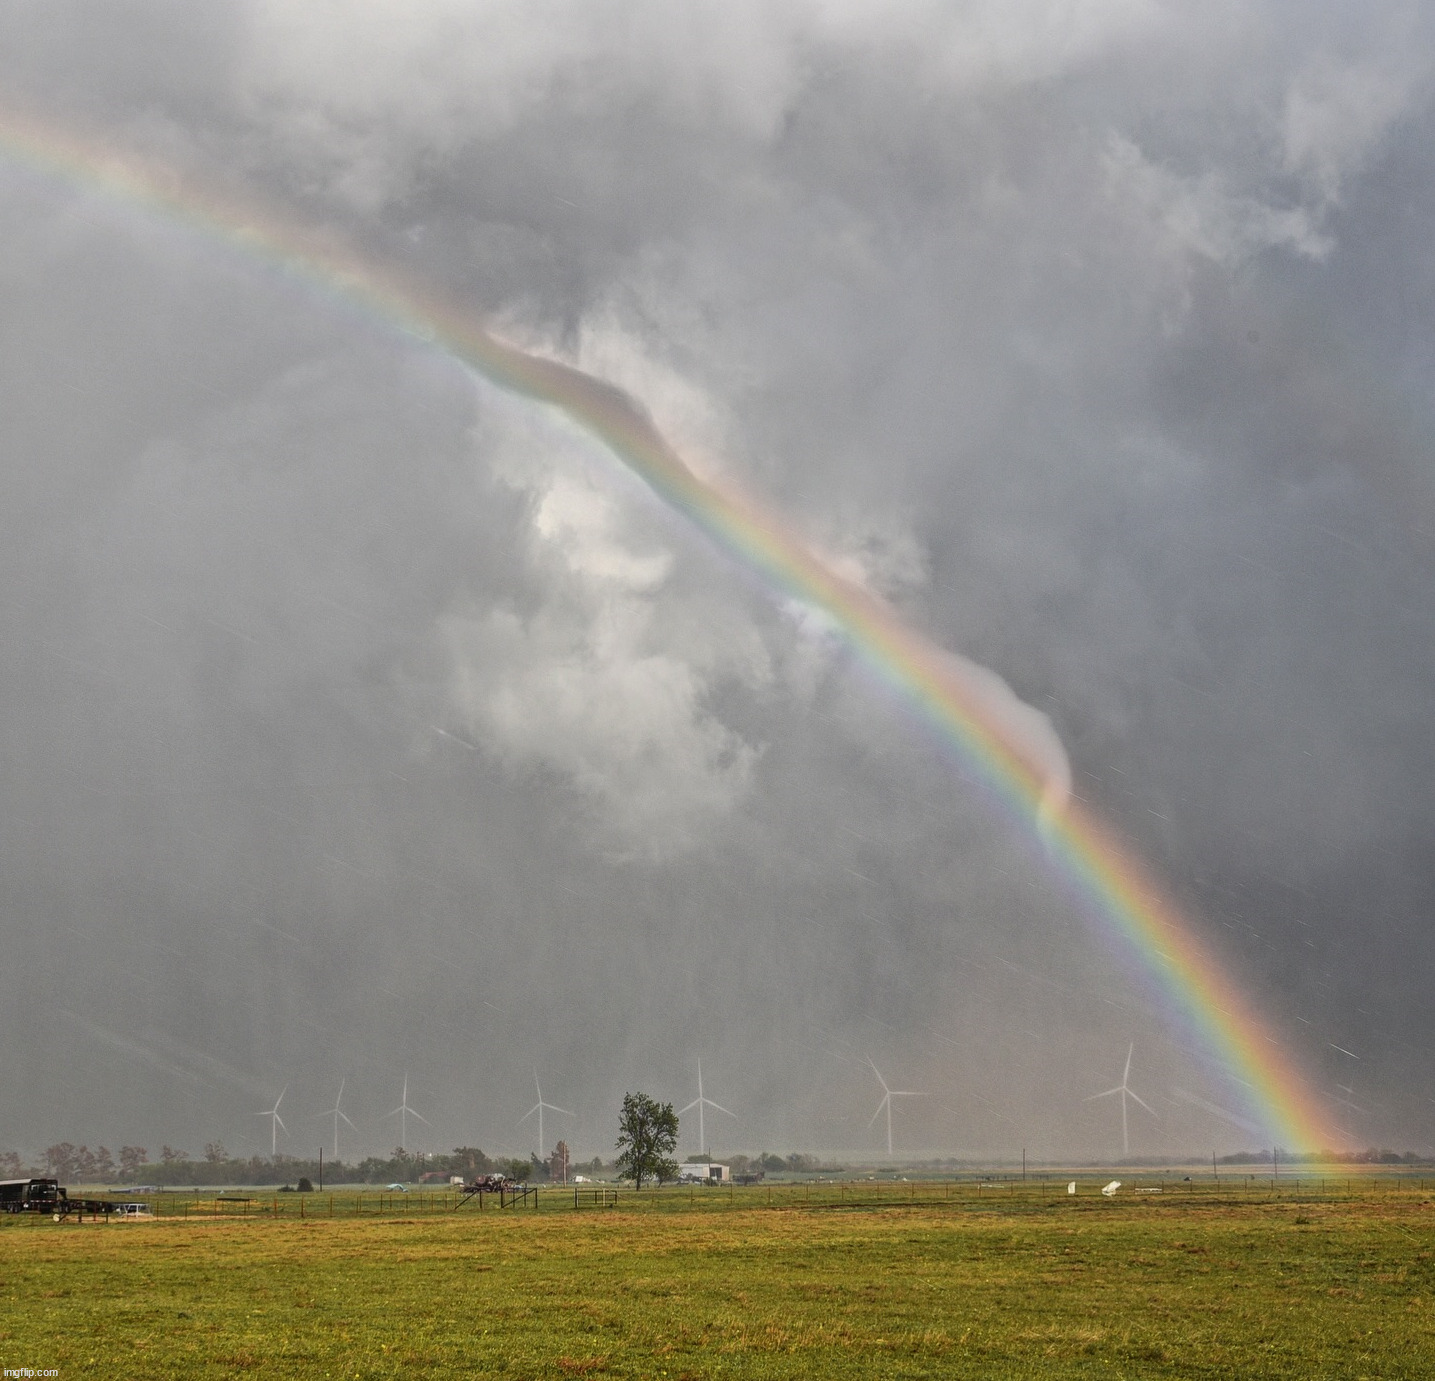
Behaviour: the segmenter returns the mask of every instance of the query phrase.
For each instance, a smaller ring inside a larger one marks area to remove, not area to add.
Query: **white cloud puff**
[[[442,636],[453,667],[452,708],[462,726],[513,767],[553,772],[587,799],[601,842],[622,852],[659,856],[688,846],[708,823],[731,810],[746,792],[760,750],[724,724],[711,705],[717,688],[735,684],[760,687],[770,674],[760,636],[727,601],[720,605],[674,579],[674,556],[641,531],[641,522],[624,507],[610,472],[614,463],[584,438],[529,409],[499,406],[499,433],[484,438],[502,481],[529,497],[527,602],[452,612],[442,620]]]

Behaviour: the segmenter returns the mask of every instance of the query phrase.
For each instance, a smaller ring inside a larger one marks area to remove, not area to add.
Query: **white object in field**
[[[1122,1186],[1120,1180],[1113,1180],[1102,1188],[1101,1192],[1104,1196],[1113,1197],[1118,1189]]]
[[[1067,1193],[1070,1195],[1075,1195],[1077,1191],[1077,1185],[1075,1181],[1071,1181],[1068,1185]]]

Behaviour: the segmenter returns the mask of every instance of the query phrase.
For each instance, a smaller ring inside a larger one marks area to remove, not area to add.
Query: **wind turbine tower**
[[[383,1116],[388,1117],[399,1115],[401,1119],[401,1145],[407,1150],[406,1120],[408,1115],[412,1115],[420,1122],[432,1129],[432,1124],[425,1118],[407,1104],[407,1074],[404,1075],[402,1097],[400,1106]]]
[[[538,1118],[538,1152],[540,1157],[546,1155],[546,1145],[543,1128],[543,1114],[545,1109],[551,1110],[570,1117],[576,1117],[574,1113],[551,1104],[547,1103],[543,1100],[536,1067],[534,1071],[536,1093],[538,1101],[532,1108],[519,1119],[520,1123],[537,1112]]]
[[[704,1107],[712,1107],[716,1111],[735,1118],[736,1114],[705,1098],[703,1091],[701,1064],[700,1059],[697,1064],[698,1074],[698,1098],[680,1110],[679,1117],[696,1106],[699,1116],[699,1150],[703,1155],[708,1155],[704,1123]]]
[[[277,1155],[277,1132],[280,1128],[284,1129],[287,1136],[287,1129],[280,1118],[278,1110],[287,1089],[286,1084],[272,1109],[253,1114],[259,1116],[265,1116],[271,1118],[271,1159]]]
[[[1121,1083],[1115,1087],[1088,1097],[1082,1101],[1092,1101],[1110,1096],[1120,1095],[1121,1103],[1123,1140],[1123,1156],[1129,1156],[1129,1135],[1127,1101],[1128,1097],[1159,1120],[1159,1115],[1129,1087],[1129,1076],[1134,1050],[1134,1041],[1129,1046]]]
[[[873,1061],[868,1057],[867,1062],[883,1088],[884,1095],[868,1124],[869,1129],[886,1110],[886,1122],[887,1152],[889,1157],[893,1154],[892,1109],[891,1101],[893,1098],[911,1096],[915,1097],[926,1096],[925,1092],[897,1090],[891,1090]]]
[[[333,1133],[333,1143],[334,1147],[333,1156],[336,1163],[340,1160],[339,1137],[339,1124],[340,1118],[353,1129],[357,1131],[357,1127],[347,1115],[341,1109],[342,1094],[344,1089],[345,1081],[342,1077],[334,1108],[315,1115],[325,1117],[332,1116],[334,1120]]]

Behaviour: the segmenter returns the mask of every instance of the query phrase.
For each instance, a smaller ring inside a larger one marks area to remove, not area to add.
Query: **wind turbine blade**
[[[432,1127],[432,1124],[428,1122],[428,1120],[411,1108],[408,1110],[408,1114],[414,1117],[421,1122]]]
[[[280,1117],[278,1115],[276,1111],[273,1115],[275,1121],[281,1129],[285,1131],[287,1136],[287,1128]]]
[[[277,1100],[273,1111],[277,1114],[278,1109],[287,1090],[287,1083],[281,1092]]]
[[[925,1091],[914,1091],[891,1090],[889,1095],[893,1097],[900,1096],[928,1096]]]
[[[890,1091],[887,1086],[883,1077],[871,1059],[867,1057],[867,1062],[883,1088],[885,1093]]]
[[[1127,1088],[1126,1092],[1129,1096],[1154,1117],[1159,1119],[1159,1115],[1148,1104],[1132,1091]]]
[[[736,1117],[736,1114],[710,1100],[704,1100],[707,1106],[728,1116]]]
[[[1129,1081],[1129,1073],[1134,1052],[1134,1041],[1129,1045],[1125,1068],[1123,1074],[1123,1086]]]
[[[406,1110],[401,1104],[400,1106],[389,1112],[382,1115],[384,1119],[398,1115]]]
[[[347,1115],[341,1111],[337,1111],[337,1115],[354,1130],[358,1130],[357,1126],[352,1121]]]
[[[868,1124],[869,1129],[877,1120],[888,1105],[890,1095],[887,1095],[879,1104]]]
[[[557,1111],[564,1115],[571,1116],[577,1116],[577,1114],[572,1112],[550,1104],[543,1104],[547,1109],[553,1111]]]
[[[521,1122],[526,1120],[534,1114],[540,1111],[541,1104],[537,1104],[533,1107],[518,1120]]]
[[[1089,1096],[1082,1101],[1089,1101],[1126,1092],[1130,1090],[1125,1090],[1123,1086],[1119,1086],[1099,1093]]]
[[[695,1100],[679,1110],[679,1116],[683,1115],[695,1107],[699,1106],[700,1100]]]

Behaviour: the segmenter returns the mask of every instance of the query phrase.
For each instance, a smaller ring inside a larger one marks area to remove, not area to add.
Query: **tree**
[[[677,1163],[671,1158],[677,1144],[678,1118],[671,1103],[662,1104],[640,1092],[625,1094],[620,1115],[617,1166],[620,1174],[635,1180],[637,1189],[641,1189],[644,1178],[655,1178],[660,1184],[666,1179],[676,1179],[678,1171]]]
[[[147,1152],[146,1148],[134,1146],[122,1146],[120,1153],[120,1168],[123,1176],[130,1179],[136,1177],[141,1166],[146,1163]]]
[[[226,1149],[221,1141],[206,1143],[204,1154],[205,1161],[212,1164],[223,1162],[229,1158]]]
[[[480,1148],[470,1147],[459,1147],[454,1150],[450,1163],[452,1169],[467,1171],[470,1177],[480,1174],[489,1173],[493,1164]]]
[[[166,1145],[162,1148],[161,1159],[166,1166],[179,1162],[186,1162],[189,1158],[188,1152],[180,1149],[175,1149]]]

